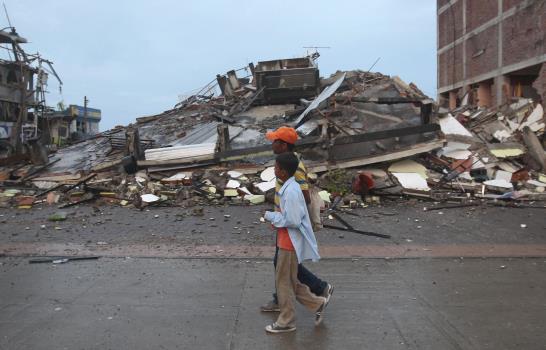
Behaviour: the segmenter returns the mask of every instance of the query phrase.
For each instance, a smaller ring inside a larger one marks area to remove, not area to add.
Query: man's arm
[[[303,195],[306,203],[308,205],[310,205],[311,201],[311,198],[309,190],[308,189],[306,190],[302,190]]]
[[[297,170],[294,175],[296,181],[299,185],[304,197],[306,203],[308,206],[311,202],[311,197],[309,191],[309,185],[307,176],[307,172],[301,160]]]

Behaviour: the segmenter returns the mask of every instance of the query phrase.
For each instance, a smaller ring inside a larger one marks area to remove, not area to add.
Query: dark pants
[[[318,296],[321,296],[327,286],[327,283],[316,276],[311,272],[305,268],[302,264],[298,264],[298,268],[297,279],[303,284],[309,287],[312,293]],[[279,249],[280,248],[276,247],[275,255],[273,261],[275,269],[277,265],[277,260]],[[276,303],[278,303],[277,298],[276,291],[273,295],[273,298]]]

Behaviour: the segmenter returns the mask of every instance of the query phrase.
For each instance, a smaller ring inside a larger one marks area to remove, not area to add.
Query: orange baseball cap
[[[295,129],[290,127],[283,126],[274,131],[266,133],[266,138],[271,141],[274,141],[279,139],[287,143],[291,144],[295,144],[298,138],[298,135]]]

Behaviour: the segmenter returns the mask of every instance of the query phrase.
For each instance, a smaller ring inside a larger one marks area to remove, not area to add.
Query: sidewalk
[[[62,265],[42,264],[29,264],[25,258],[1,258],[0,263],[0,349],[273,349],[543,349],[546,342],[545,259],[499,259],[331,259],[307,266],[337,287],[331,304],[326,312],[324,324],[315,329],[311,314],[298,307],[297,333],[284,335],[267,335],[262,328],[274,320],[274,315],[258,313],[258,306],[269,299],[272,287],[272,266],[268,259],[146,259],[102,258],[96,261],[70,262]]]

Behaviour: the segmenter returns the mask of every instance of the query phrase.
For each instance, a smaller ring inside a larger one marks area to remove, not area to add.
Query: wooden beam
[[[139,167],[158,166],[173,165],[178,165],[192,163],[197,163],[202,161],[213,160],[215,159],[214,153],[209,155],[199,156],[176,159],[164,160],[140,160],[136,162]]]
[[[109,161],[103,162],[95,166],[90,170],[94,172],[105,170],[122,164],[123,160],[123,158],[120,158],[120,159]]]
[[[336,96],[336,102],[344,103],[353,102],[365,103],[388,104],[398,104],[407,103],[420,104],[428,102],[428,99],[422,99],[399,97],[377,97],[373,98],[359,97],[352,97],[348,98],[347,96]]]
[[[19,182],[23,182],[33,177],[37,174],[61,160],[61,158],[59,158],[55,160],[48,163],[48,164],[41,166],[36,169],[33,170],[29,173],[17,181]]]
[[[353,143],[373,141],[389,138],[399,137],[417,134],[423,134],[428,133],[437,132],[441,130],[439,124],[427,124],[423,125],[392,129],[379,131],[362,134],[347,136],[336,138],[333,143],[335,145],[349,144]]]
[[[322,172],[342,168],[349,168],[362,166],[410,157],[417,154],[424,153],[443,147],[445,143],[445,140],[435,140],[435,141],[428,143],[417,144],[408,149],[393,152],[381,155],[377,155],[369,157],[366,157],[338,162],[333,162],[327,163],[325,162],[312,164],[308,163],[307,168],[309,172]]]

